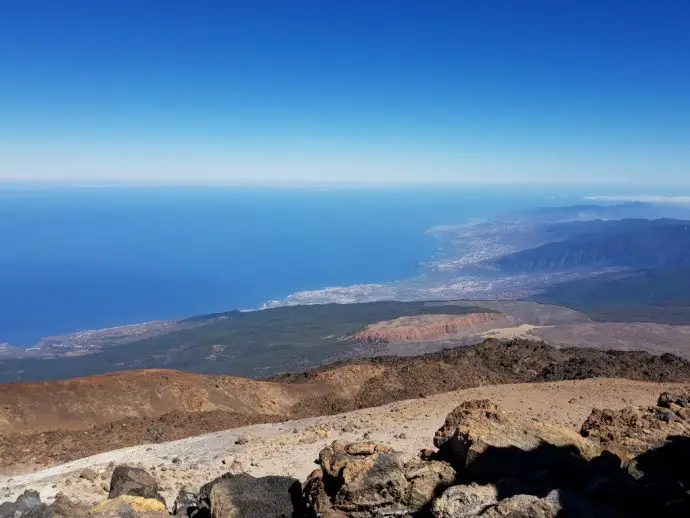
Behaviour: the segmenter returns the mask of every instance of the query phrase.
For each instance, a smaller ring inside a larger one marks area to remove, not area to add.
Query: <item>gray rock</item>
[[[40,505],[33,507],[25,513],[20,515],[23,518],[61,518],[66,515],[59,515],[55,513],[52,507],[42,503]]]
[[[39,493],[35,491],[31,491],[27,490],[17,498],[15,502],[6,502],[0,505],[0,518],[75,518],[81,515],[80,510],[60,493],[56,497],[54,504],[50,506],[41,502]]]
[[[200,492],[200,498],[208,504],[213,518],[291,518],[296,512],[296,507],[301,509],[301,486],[298,480],[290,477],[271,476],[258,478],[243,473],[235,475],[227,474],[203,486]]]
[[[41,501],[39,493],[35,491],[26,490],[23,494],[18,497],[15,502],[16,504],[16,512],[21,516],[25,515],[27,512],[33,508],[41,505]]]
[[[0,518],[15,518],[15,514],[17,507],[15,503],[7,501],[0,504]]]
[[[108,498],[111,499],[124,495],[138,496],[145,498],[156,499],[164,503],[166,502],[160,493],[160,488],[157,482],[151,475],[141,468],[126,466],[117,466],[114,470],[111,480]]]
[[[173,515],[179,517],[184,517],[186,518],[191,516],[199,509],[198,495],[181,487],[173,505]]]

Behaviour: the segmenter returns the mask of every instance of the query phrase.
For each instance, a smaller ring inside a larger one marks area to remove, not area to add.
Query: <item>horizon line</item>
[[[4,179],[0,178],[0,189],[18,189],[63,188],[81,189],[100,188],[156,188],[175,187],[198,188],[216,187],[225,188],[290,189],[328,189],[357,188],[420,188],[467,187],[471,188],[492,187],[550,187],[611,188],[639,189],[643,190],[652,188],[657,194],[591,194],[583,196],[591,201],[640,201],[681,200],[685,203],[690,199],[690,184],[670,184],[660,187],[658,183],[652,184],[617,181],[583,182],[567,180],[555,181],[477,180],[438,180],[362,181],[333,180],[329,181],[308,181],[302,180],[273,182],[263,181],[215,180],[145,180],[139,181],[121,180],[110,180],[94,181],[50,179],[34,180]],[[665,189],[686,189],[689,196],[658,194]]]

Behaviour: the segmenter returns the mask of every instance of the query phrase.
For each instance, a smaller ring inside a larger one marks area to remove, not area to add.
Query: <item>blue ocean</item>
[[[264,302],[301,290],[361,283],[391,281],[416,275],[418,263],[431,257],[441,244],[424,233],[431,226],[488,217],[492,214],[559,202],[551,193],[474,190],[405,189],[333,190],[198,188],[81,188],[0,188],[0,342],[29,346],[42,337],[82,330],[228,310],[260,307]]]

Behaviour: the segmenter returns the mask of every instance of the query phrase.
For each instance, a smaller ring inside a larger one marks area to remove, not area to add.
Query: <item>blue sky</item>
[[[284,186],[307,183],[606,183],[626,185],[690,184],[690,3],[681,0],[639,1],[506,0],[502,1],[312,0],[201,1],[151,0],[63,1],[6,0],[0,3],[0,181],[259,183]]]

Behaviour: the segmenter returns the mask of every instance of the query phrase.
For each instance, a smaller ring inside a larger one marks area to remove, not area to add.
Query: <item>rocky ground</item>
[[[616,379],[592,379],[549,383],[490,386],[457,391],[337,415],[246,427],[167,443],[143,445],[109,452],[27,474],[0,478],[0,500],[13,501],[27,490],[37,490],[45,503],[51,504],[58,493],[90,506],[103,501],[109,495],[114,465],[140,466],[154,477],[168,509],[172,509],[175,498],[181,489],[197,492],[201,486],[226,473],[244,473],[254,477],[281,476],[304,481],[317,466],[314,462],[320,451],[335,441],[346,443],[373,442],[413,456],[423,449],[433,448],[433,438],[449,413],[462,402],[487,399],[500,408],[505,421],[521,436],[529,423],[549,423],[553,439],[579,445],[593,443],[593,453],[608,433],[601,427],[588,425],[588,434],[597,440],[581,438],[579,431],[591,415],[592,408],[609,409],[615,412],[629,406],[649,406],[655,403],[660,392],[685,390],[683,384],[642,382]],[[665,429],[650,432],[654,440],[659,440]],[[620,446],[636,453],[640,446]],[[619,438],[614,445],[625,444]],[[628,455],[620,449],[619,455]]]
[[[506,343],[496,341],[414,357],[384,357],[347,361],[300,374],[285,375],[270,381],[258,381],[222,376],[208,376],[160,370],[123,373],[57,382],[0,385],[0,471],[9,474],[89,456],[96,453],[139,444],[158,443],[259,423],[277,422],[334,414],[467,388],[501,384],[572,380],[600,377],[667,382],[690,382],[690,362],[671,355],[656,356],[643,352],[608,352],[582,348],[557,349],[541,343],[520,340]]]

